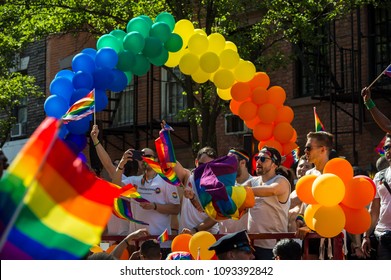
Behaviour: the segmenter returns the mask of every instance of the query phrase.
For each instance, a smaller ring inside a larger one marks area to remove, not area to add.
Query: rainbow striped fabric
[[[293,159],[294,163],[297,163],[299,160],[299,147],[298,147],[293,150],[291,152]]]
[[[384,75],[388,75],[386,76],[391,77],[391,63],[387,68],[384,73],[386,74]]]
[[[121,191],[121,197],[116,198],[114,199],[114,203],[113,214],[122,219],[128,220],[132,222],[144,225],[149,225],[149,224],[139,220],[134,219],[129,200],[124,198],[132,198],[139,201],[143,199],[142,198],[140,194],[139,194],[134,186],[130,184],[129,184],[121,188],[117,186]]]
[[[101,235],[112,212],[113,199],[121,192],[110,183],[96,177],[80,159],[57,137],[61,121],[48,117],[36,130],[9,167],[0,182],[0,259],[45,259],[79,259],[84,257],[92,246],[100,242]]]
[[[92,91],[88,93],[85,97],[75,102],[62,117],[63,122],[66,124],[70,122],[71,121],[76,121],[81,119],[93,113],[94,113],[95,103],[95,89],[92,90]]]
[[[323,124],[320,120],[320,119],[317,114],[316,111],[316,107],[312,108],[314,109],[315,127],[315,130],[316,132],[321,131],[325,131],[324,125]]]
[[[165,242],[169,240],[168,230],[166,228],[163,233],[159,236],[158,235],[157,240],[160,244],[161,243]]]

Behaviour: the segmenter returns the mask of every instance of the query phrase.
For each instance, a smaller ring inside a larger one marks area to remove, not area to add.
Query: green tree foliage
[[[28,43],[54,33],[88,31],[98,37],[109,32],[114,29],[125,29],[127,23],[131,18],[144,14],[153,18],[164,10],[173,14],[176,20],[185,19],[191,20],[196,28],[202,28],[209,34],[217,32],[223,35],[228,40],[235,42],[238,47],[241,58],[252,61],[256,66],[258,71],[273,70],[284,64],[286,58],[279,48],[279,42],[288,42],[292,43],[303,42],[317,45],[318,40],[316,30],[325,23],[345,15],[354,9],[365,4],[380,1],[362,0],[339,1],[331,0],[218,0],[179,0],[153,1],[141,0],[137,1],[117,0],[11,0],[0,2],[0,44],[6,55],[20,49]],[[192,140],[195,150],[202,146],[209,145],[216,147],[216,119],[227,107],[227,103],[217,97],[215,88],[209,83],[201,85],[194,84],[189,77],[185,77],[181,82],[188,100],[189,108],[181,113],[190,119]],[[203,138],[199,139],[197,125],[201,125]],[[1,57],[0,63],[4,74],[6,67],[2,62],[5,58]]]

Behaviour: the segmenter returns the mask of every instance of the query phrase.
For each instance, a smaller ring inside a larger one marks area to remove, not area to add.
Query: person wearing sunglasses
[[[370,113],[377,124],[383,131],[387,133],[391,133],[391,120],[380,111],[371,98],[371,92],[369,88],[365,87],[361,90],[361,94],[363,98],[364,104]]]
[[[238,164],[237,173],[236,178],[235,185],[238,186],[248,185],[252,177],[248,170],[247,166],[248,166],[250,158],[249,154],[243,149],[232,147],[229,151],[227,155],[236,157]],[[248,213],[245,213],[239,220],[227,219],[220,222],[220,234],[232,233],[237,232],[244,229],[247,229],[248,217]]]
[[[288,178],[289,174],[280,166],[282,158],[279,152],[275,148],[264,146],[256,157],[256,171],[257,177],[253,177],[250,181],[255,196],[255,206],[248,211],[248,227],[249,233],[287,232],[288,226],[288,214],[290,202],[289,197],[291,186]],[[269,260],[273,259],[273,251],[276,241],[271,239],[261,239],[254,242],[255,247],[255,259],[260,260]]]
[[[388,168],[382,170],[376,173],[374,180],[376,187],[376,194],[370,205],[369,210],[371,217],[371,227],[363,234],[363,238],[361,248],[366,257],[370,257],[371,247],[371,243],[369,237],[373,230],[378,243],[377,248],[377,259],[384,260],[391,260],[391,186],[391,134],[387,133],[383,149],[385,154],[384,156],[389,164]]]

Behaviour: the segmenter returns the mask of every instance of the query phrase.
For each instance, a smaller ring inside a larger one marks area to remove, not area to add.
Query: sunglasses
[[[261,156],[256,156],[254,157],[256,161],[260,160],[262,162],[260,163],[264,163],[266,160],[270,160],[272,159],[267,157]]]
[[[388,152],[390,149],[390,145],[385,145],[387,146],[383,146],[383,148],[384,152]]]
[[[154,159],[155,157],[152,155],[144,155],[143,157]]]
[[[305,146],[304,150],[307,150],[309,153],[312,149],[321,147],[323,146]]]

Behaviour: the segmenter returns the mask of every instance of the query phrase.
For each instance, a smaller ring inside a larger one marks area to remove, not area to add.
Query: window
[[[187,101],[186,97],[183,93],[183,89],[180,85],[170,73],[166,70],[162,68],[161,78],[162,76],[162,99],[161,106],[162,106],[161,110],[162,114],[161,118],[169,122],[177,122],[181,120],[177,116],[180,110],[187,108]],[[176,76],[180,78],[183,77],[178,67],[173,69]]]
[[[125,90],[120,93],[110,92],[110,100],[111,100],[109,105],[113,112],[114,116],[114,126],[121,126],[126,125],[133,124],[134,120],[134,83],[132,79],[131,84],[126,87]]]
[[[249,132],[249,130],[242,119],[238,116],[231,114],[226,114],[225,117],[225,133],[226,135],[237,134],[243,134]]]
[[[12,138],[19,137],[26,135],[27,121],[27,97],[24,97],[20,102],[20,104],[15,110],[14,116],[16,117],[16,124],[14,124],[11,130],[11,136]]]

